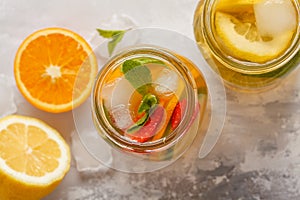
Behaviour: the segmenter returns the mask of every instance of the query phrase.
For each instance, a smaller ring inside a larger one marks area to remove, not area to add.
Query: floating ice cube
[[[129,109],[129,105],[130,99],[135,90],[133,87],[125,77],[119,77],[112,81],[108,83],[107,83],[102,92],[102,93],[104,100],[105,105],[110,112],[112,116],[116,126],[121,129],[129,128],[127,127],[131,125],[132,125],[133,122],[132,122]]]
[[[265,36],[275,36],[283,33],[286,31],[290,31],[295,29],[297,24],[297,16],[296,11],[291,0],[263,0],[263,1],[259,3],[254,5],[254,9],[257,27],[260,34],[260,35]]]
[[[129,126],[133,124],[133,122],[131,118],[130,112],[126,107],[128,106],[122,105],[120,103],[120,105],[113,107],[111,111],[112,116],[116,126],[121,129],[125,129],[129,127]]]
[[[3,74],[0,74],[0,118],[5,116],[7,115],[14,114],[17,110],[17,108],[14,99],[14,84],[13,79]]]
[[[156,80],[154,82],[158,85],[155,87],[155,91],[158,93],[166,95],[176,91],[178,87],[178,83],[179,79],[177,73],[169,69],[166,68],[161,71]]]
[[[130,98],[132,94],[135,90],[133,87],[125,77],[121,77],[121,78],[116,79],[114,83],[114,88],[112,92],[111,101],[112,108],[113,107],[120,105],[128,105]]]

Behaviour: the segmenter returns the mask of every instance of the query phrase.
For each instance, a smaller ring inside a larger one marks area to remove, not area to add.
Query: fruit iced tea
[[[295,0],[238,0],[234,1],[228,0],[208,0],[201,1],[195,13],[194,24],[194,30],[196,39],[200,48],[214,69],[219,72],[228,85],[234,85],[242,88],[255,89],[271,85],[275,80],[291,71],[299,62],[299,46],[300,42],[299,33],[299,1]]]
[[[206,107],[207,89],[202,75],[198,69],[187,59],[168,50],[151,47],[140,47],[123,52],[115,57],[100,71],[94,86],[93,97],[93,114],[94,122],[101,136],[105,138],[108,142],[120,150],[140,155],[150,155],[152,159],[162,160],[180,155],[192,142],[197,133],[199,125]]]

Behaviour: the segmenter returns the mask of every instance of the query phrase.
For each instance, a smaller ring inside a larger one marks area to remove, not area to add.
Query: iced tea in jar
[[[167,49],[154,46],[139,46],[128,48],[110,59],[100,71],[96,79],[92,96],[92,111],[94,124],[100,135],[112,146],[120,151],[147,159],[160,161],[177,158],[191,145],[197,133],[206,108],[207,96],[207,88],[203,76],[199,70],[190,60]]]
[[[278,83],[299,65],[300,61],[300,55],[299,50],[300,46],[299,9],[299,0],[294,0],[202,0],[199,4],[195,12],[194,21],[194,31],[196,40],[202,53],[209,63],[212,68],[219,73],[224,80],[226,85],[236,89],[250,91],[260,91],[272,87]]]

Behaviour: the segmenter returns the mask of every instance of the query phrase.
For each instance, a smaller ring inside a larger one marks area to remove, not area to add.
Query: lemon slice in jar
[[[241,60],[253,62],[262,63],[269,61],[277,57],[281,54],[287,49],[291,42],[293,35],[293,31],[288,30],[279,35],[264,37],[260,35],[254,23],[252,23],[250,19],[249,22],[242,21],[231,15],[223,12],[217,11],[215,15],[215,23],[216,33],[220,40],[220,43],[224,49],[231,56]]]
[[[255,4],[259,3],[264,0],[219,0],[216,5],[216,9],[225,12],[245,12],[249,10],[249,6],[250,7]]]

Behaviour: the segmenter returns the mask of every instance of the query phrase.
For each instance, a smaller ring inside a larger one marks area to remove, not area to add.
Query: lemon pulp
[[[11,199],[18,200],[33,200],[40,199],[54,190],[64,177],[70,168],[70,151],[68,146],[58,132],[48,125],[38,119],[16,115],[0,118],[0,181],[0,194],[1,200],[7,200]]]
[[[257,20],[255,15],[254,4],[258,3],[261,1],[247,0],[239,0],[231,3],[227,0],[222,0],[217,4],[216,9],[214,23],[215,21],[215,33],[221,48],[225,52],[229,55],[239,60],[260,63],[265,63],[280,56],[290,45],[295,31],[295,29],[289,29],[282,31],[282,33],[275,35],[261,35],[256,25]],[[275,23],[274,21],[269,23]]]

